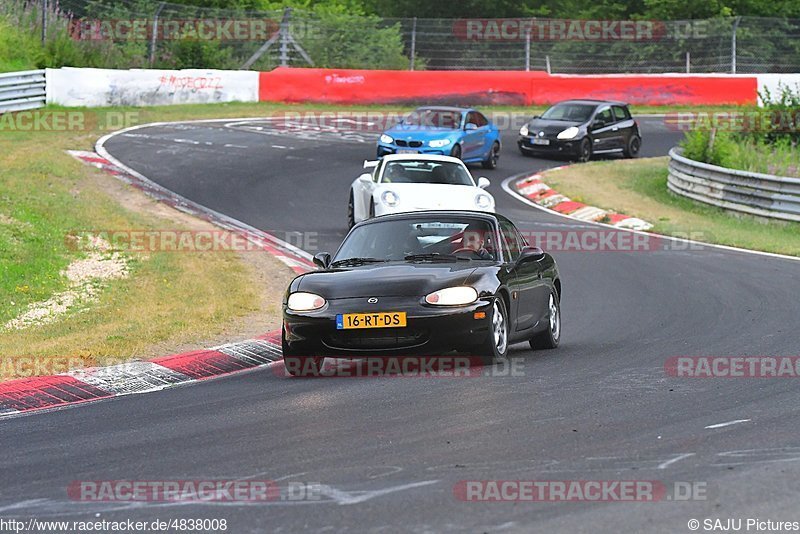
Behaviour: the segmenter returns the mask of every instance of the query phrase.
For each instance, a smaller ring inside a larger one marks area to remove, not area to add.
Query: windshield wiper
[[[339,266],[354,265],[361,265],[369,263],[377,263],[389,261],[376,258],[368,257],[353,257],[336,261],[331,263],[331,267]]]
[[[451,254],[443,254],[436,252],[432,253],[412,254],[404,256],[404,260],[409,261],[442,261],[446,262],[459,261],[471,261],[471,258],[462,257]]]

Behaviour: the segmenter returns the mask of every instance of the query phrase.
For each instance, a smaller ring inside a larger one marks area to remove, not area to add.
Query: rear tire
[[[488,169],[496,169],[499,156],[500,146],[496,141],[490,150],[489,154],[486,160],[482,161],[483,168]]]
[[[374,199],[371,199],[370,201],[369,216],[370,219],[375,218],[375,208]]]
[[[348,204],[348,209],[347,213],[348,221],[348,229],[352,228],[355,224],[354,215],[354,196],[351,188],[350,192]]]
[[[560,303],[556,292],[551,290],[548,303],[548,328],[531,338],[529,342],[531,349],[536,350],[557,348],[560,342],[561,330],[561,326]]]
[[[633,158],[637,157],[641,147],[641,138],[635,134],[630,137],[626,146],[623,151],[623,155],[627,158]]]
[[[483,365],[490,365],[508,361],[508,357],[509,335],[510,329],[507,311],[503,299],[498,295],[495,299],[490,314],[490,326],[489,333],[483,347],[480,348],[479,356]]]
[[[282,328],[282,349],[284,365],[285,369],[290,375],[298,377],[313,376],[320,376],[322,368],[324,364],[325,357],[315,356],[301,356],[293,355],[287,344],[285,337],[285,332]]]

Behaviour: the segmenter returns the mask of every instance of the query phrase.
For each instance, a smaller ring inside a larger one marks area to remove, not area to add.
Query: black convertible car
[[[540,116],[535,116],[519,130],[518,147],[523,155],[559,155],[580,161],[587,161],[595,154],[621,153],[626,157],[636,157],[641,147],[642,140],[638,125],[631,115],[627,104],[622,102],[590,100],[570,100],[553,105]]]
[[[293,375],[318,373],[326,356],[357,358],[373,356],[439,355],[456,350],[479,356],[484,363],[506,360],[510,343],[528,340],[532,348],[556,348],[561,334],[560,306],[561,284],[555,259],[538,248],[530,247],[512,222],[501,215],[453,211],[430,211],[383,216],[354,225],[334,257],[322,252],[313,258],[321,270],[300,275],[291,282],[283,301],[282,345],[286,369]]]

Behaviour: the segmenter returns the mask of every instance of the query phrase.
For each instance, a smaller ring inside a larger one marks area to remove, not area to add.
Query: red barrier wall
[[[634,75],[595,76],[548,75],[544,72],[504,71],[403,71],[278,68],[260,74],[259,97],[260,101],[337,103],[348,104],[400,104],[404,103],[493,104],[519,105],[544,104],[571,98],[617,99],[640,105],[755,104],[757,96],[757,78],[752,76]]]

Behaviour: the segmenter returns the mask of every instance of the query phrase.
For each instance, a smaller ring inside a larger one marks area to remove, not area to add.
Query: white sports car
[[[351,185],[348,207],[348,227],[366,219],[392,213],[431,210],[465,210],[495,212],[495,202],[493,196],[484,189],[491,183],[484,177],[478,178],[477,185],[463,161],[453,157],[437,155],[398,154],[384,156],[380,161],[364,161],[364,168],[369,170],[357,178]]]

